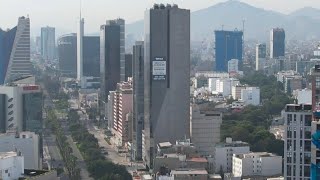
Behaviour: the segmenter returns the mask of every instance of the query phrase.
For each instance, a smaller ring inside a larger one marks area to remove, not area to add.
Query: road
[[[143,169],[145,168],[143,164],[144,163],[138,163],[132,162],[127,158],[125,153],[118,153],[113,146],[108,144],[105,140],[105,136],[104,129],[100,129],[92,124],[94,123],[92,122],[88,119],[88,115],[79,110],[78,113],[80,117],[80,120],[83,125],[85,125],[89,132],[89,133],[93,134],[98,141],[99,146],[104,148],[103,149],[109,153],[105,155],[106,158],[116,164],[123,165],[124,165],[131,175],[132,173],[138,169]],[[71,99],[69,100],[70,108],[74,109],[78,109],[78,100],[76,99]]]
[[[77,163],[77,167],[81,168],[80,169],[80,173],[81,179],[86,180],[92,180],[92,179],[89,175],[89,173],[86,168],[86,165],[81,154],[75,144],[73,140],[69,134],[70,134],[68,130],[66,119],[60,115],[59,114],[55,108],[55,105],[49,95],[43,84],[41,84],[44,93],[46,97],[44,101],[45,107],[45,108],[50,107],[54,108],[58,119],[59,119],[65,135],[67,136],[67,140],[69,144],[73,150],[73,155],[77,157],[78,158]],[[46,129],[47,134],[45,135],[44,136],[44,145],[48,144],[47,145],[51,157],[52,157],[49,163],[51,167],[59,167],[63,168],[64,166],[63,160],[55,140],[55,137],[52,132],[48,129]]]

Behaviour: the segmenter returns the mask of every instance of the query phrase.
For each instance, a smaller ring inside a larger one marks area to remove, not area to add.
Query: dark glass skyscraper
[[[102,107],[101,112],[103,114],[105,114],[106,104],[108,100],[109,91],[113,91],[116,90],[117,84],[120,80],[120,56],[121,52],[120,48],[121,42],[120,38],[121,36],[121,27],[119,23],[115,20],[108,20],[105,25],[100,26],[100,82],[101,80],[100,87],[100,107]]]
[[[218,30],[220,31],[215,31],[215,54],[216,60],[215,58],[216,64],[216,71],[227,72],[228,68],[228,61],[232,59],[238,59],[241,63],[242,61],[243,45],[243,32],[241,31],[230,31]]]
[[[67,34],[59,37],[58,42],[58,49],[59,69],[63,76],[76,77],[77,69],[77,37],[75,33]],[[83,70],[84,76],[91,77],[100,77],[100,38],[97,36],[83,36],[83,64],[84,62]]]
[[[99,70],[100,64],[100,37],[96,36],[84,36],[83,39],[83,75],[89,77],[100,77],[100,68]]]
[[[125,54],[125,81],[129,80],[128,79],[128,77],[132,77],[132,71],[133,55],[131,54]]]
[[[145,33],[144,86],[144,112],[145,116],[144,123],[143,139],[144,145],[143,154],[143,158],[148,166],[152,168],[157,144],[161,142],[169,142],[173,143],[177,140],[183,139],[189,136],[190,99],[190,10],[184,9],[179,9],[177,5],[170,6],[158,5],[157,4],[151,9],[146,11],[145,16]]]
[[[62,35],[64,36],[59,37],[58,42],[58,51],[59,67],[60,73],[64,76],[73,77],[75,78],[76,77],[77,65],[77,38],[75,33],[71,33],[73,34]]]
[[[132,70],[133,80],[133,127],[132,143],[133,145],[132,152],[132,156],[134,160],[141,160],[142,158],[142,133],[144,121],[144,42],[142,41],[137,41],[133,47],[133,56],[132,54],[133,60],[133,66]]]
[[[284,57],[285,55],[285,33],[284,29],[280,28],[275,28],[271,30],[270,35],[270,58],[277,59],[275,58]]]

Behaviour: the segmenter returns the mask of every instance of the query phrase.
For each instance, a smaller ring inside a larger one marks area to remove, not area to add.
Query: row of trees
[[[131,176],[124,166],[115,164],[110,161],[106,160],[99,147],[98,140],[91,134],[88,131],[80,122],[78,113],[74,110],[70,110],[68,115],[69,129],[74,140],[77,141],[77,145],[83,156],[86,162],[88,170],[90,174],[94,179],[105,180],[129,180],[133,178]]]
[[[59,122],[54,110],[50,109],[48,110],[47,111],[47,126],[51,128],[52,132],[54,133],[56,137],[56,141],[60,151],[60,153],[65,163],[65,166],[68,172],[68,175],[71,180],[76,180],[80,179],[80,169],[76,167],[76,163],[77,159],[76,157],[72,155],[72,149],[67,141],[67,137],[64,135],[63,130]]]
[[[260,73],[255,72],[246,76],[240,80],[242,84],[246,84],[250,86],[256,86],[260,88],[262,106],[247,106],[242,112],[238,113],[233,113],[229,115],[225,115],[223,118],[223,123],[221,129],[222,137],[221,135],[223,141],[227,136],[231,136],[235,140],[239,140],[244,141],[249,143],[252,151],[266,151],[278,154],[283,156],[283,141],[276,139],[274,135],[268,131],[272,120],[274,116],[280,115],[281,111],[287,103],[291,103],[294,101],[288,95],[283,92],[283,87],[281,83],[277,81],[274,76],[267,76]]]

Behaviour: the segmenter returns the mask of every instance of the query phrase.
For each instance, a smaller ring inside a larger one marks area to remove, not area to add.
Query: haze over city
[[[0,180],[30,179],[37,180],[244,180],[320,180],[320,0],[98,0],[0,0]]]
[[[57,32],[60,33],[75,32],[77,19],[79,18],[80,0],[56,0],[52,1],[48,0],[1,0],[1,3],[5,3],[5,6],[0,6],[0,27],[4,29],[13,27],[18,17],[22,15],[30,15],[32,25],[31,30],[32,35],[39,32],[39,28],[44,25],[50,25],[58,28]],[[82,0],[82,15],[85,19],[86,34],[95,33],[99,31],[100,24],[104,23],[106,19],[114,19],[120,17],[125,19],[127,24],[143,19],[144,11],[155,3],[176,3],[182,8],[186,8],[195,11],[206,8],[221,2],[225,2],[227,0],[143,0],[93,0]],[[320,9],[320,2],[317,0],[239,0],[253,6],[286,14],[290,13],[300,8],[307,7],[311,7]]]

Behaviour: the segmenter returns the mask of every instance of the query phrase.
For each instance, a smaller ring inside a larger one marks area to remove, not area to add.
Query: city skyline
[[[31,35],[39,34],[40,30],[40,27],[47,25],[58,28],[57,32],[58,36],[65,33],[76,32],[77,26],[77,21],[79,20],[80,0],[71,0],[66,2],[61,0],[43,2],[38,0],[32,0],[22,1],[16,0],[6,1],[7,8],[0,10],[0,17],[5,17],[5,20],[0,18],[0,28],[5,29],[14,27],[18,17],[29,15],[32,24],[31,31]],[[110,0],[95,0],[93,4],[92,1],[82,0],[82,15],[85,19],[86,34],[98,33],[100,25],[104,23],[108,19],[124,18],[129,24],[142,19],[145,10],[150,7],[155,3],[159,3],[170,4],[174,3],[179,5],[179,7],[184,8],[191,9],[192,12],[212,6],[227,0],[203,0],[200,2],[192,0],[162,0],[164,1],[154,0],[150,1],[142,0],[133,3],[128,0],[124,0],[117,2]],[[282,13],[287,14],[304,7],[312,7],[320,9],[320,3],[316,0],[300,1],[302,0],[283,0],[280,2],[276,0],[238,0],[255,7]],[[64,16],[67,12],[68,16]]]

